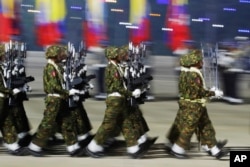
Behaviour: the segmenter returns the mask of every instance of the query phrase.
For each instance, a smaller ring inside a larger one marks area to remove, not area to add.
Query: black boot
[[[219,150],[221,151],[219,152],[215,155],[213,156],[217,159],[221,159],[223,157],[228,155],[229,151],[230,150],[224,149],[223,150]]]
[[[85,153],[89,156],[93,158],[100,158],[104,156],[105,156],[105,154],[102,150],[102,152],[93,152],[88,149],[88,147],[85,148]]]
[[[29,148],[27,148],[29,154],[35,157],[44,157],[45,155],[44,151],[36,151],[32,150]]]
[[[9,150],[9,154],[17,156],[21,156],[28,155],[27,151],[25,147],[21,147],[15,150]]]
[[[86,139],[79,141],[79,145],[84,148],[85,147],[89,144],[94,137],[94,135],[89,135]]]
[[[29,145],[32,139],[32,135],[28,134],[26,136],[20,139],[19,139],[18,143],[21,147],[25,147]]]
[[[219,149],[221,149],[227,144],[227,140],[226,139],[222,141],[218,141],[216,145]],[[206,152],[211,156],[212,155],[210,150],[208,151]]]
[[[85,150],[86,149],[81,147],[69,153],[70,156],[73,157],[81,157],[85,155],[86,155]]]
[[[147,141],[139,145],[139,149],[138,151],[134,153],[130,153],[128,154],[131,158],[136,159],[138,159],[144,156],[150,148],[154,143],[155,142],[157,138],[152,140],[147,140]]]

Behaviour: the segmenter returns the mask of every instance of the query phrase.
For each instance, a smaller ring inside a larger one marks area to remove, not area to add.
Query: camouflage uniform
[[[3,67],[1,63],[0,72],[0,128],[3,138],[6,148],[7,147],[11,154],[16,155],[21,155],[22,149],[17,143],[18,139],[17,136],[17,132],[15,127],[14,122],[13,114],[11,110],[9,110],[9,98],[10,96],[14,96],[13,91],[9,89],[6,87],[6,83],[3,72]],[[0,58],[2,59],[5,54],[5,49],[4,44],[0,44]]]
[[[126,143],[128,147],[132,146],[137,145],[137,135],[132,126],[132,122],[128,117],[128,111],[126,108],[126,99],[132,95],[132,93],[124,88],[123,76],[117,64],[111,61],[110,61],[108,65],[105,70],[105,80],[106,88],[108,95],[106,99],[106,107],[104,119],[101,125],[97,131],[94,139],[98,145],[104,145],[104,143],[108,138],[112,136],[118,126],[121,131],[125,139]],[[105,51],[107,51],[106,55],[108,59],[118,58],[117,52],[117,48],[110,47]]]
[[[69,95],[69,91],[63,88],[63,78],[61,68],[56,63],[50,62],[50,58],[57,57],[59,50],[60,46],[50,46],[46,53],[46,58],[48,59],[48,63],[45,67],[43,72],[43,76],[44,90],[47,95],[45,98],[45,105],[46,109],[44,111],[44,116],[42,120],[32,141],[32,143],[36,145],[41,147],[45,147],[47,141],[55,132],[58,126],[61,131],[63,137],[67,146],[73,145],[73,144],[77,143],[77,138],[76,133],[74,127],[72,123],[72,118],[71,114],[68,109],[68,106],[66,100]]]
[[[80,135],[86,134],[91,131],[92,127],[88,116],[84,106],[82,103],[82,101],[79,101],[77,105],[77,107],[76,107],[71,110],[73,119],[75,121],[73,121],[75,125],[77,134]]]
[[[18,93],[14,99],[14,104],[10,106],[10,110],[12,111],[14,119],[15,126],[18,134],[19,134],[19,139],[22,139],[18,142],[25,146],[30,142],[31,136],[29,133],[29,132],[31,129],[30,123],[27,116],[24,106],[23,102],[26,100],[28,100],[26,90],[24,90],[19,93]],[[25,66],[23,65],[17,64],[13,67],[12,72],[12,78],[19,77],[26,77]],[[29,87],[25,88],[28,89],[28,88]],[[20,72],[21,71],[23,72]]]
[[[176,115],[174,122],[171,127],[169,131],[166,136],[166,137],[171,144],[175,143],[176,140],[179,136],[181,127],[180,126],[181,124],[180,119],[180,115],[183,109],[180,103],[178,101],[179,108]],[[187,55],[183,55],[180,59],[180,63],[181,69],[179,76],[179,81],[185,81],[184,80],[184,78],[187,72],[189,71],[190,65]],[[179,82],[179,90],[182,82]]]
[[[180,99],[178,103],[179,105],[179,110],[177,119],[177,122],[182,123],[177,125],[177,129],[180,131],[179,135],[175,141],[176,144],[183,148],[187,149],[191,138],[196,129],[198,128],[201,134],[202,138],[202,144],[206,145],[210,148],[216,145],[217,142],[215,136],[215,131],[212,124],[207,112],[206,105],[205,107],[206,98],[215,95],[215,92],[206,90],[205,85],[203,78],[201,74],[197,68],[192,67],[192,65],[196,64],[202,60],[202,56],[200,52],[195,50],[191,52],[183,58],[187,66],[190,66],[190,70],[181,74],[179,80],[179,89]]]
[[[150,130],[147,123],[143,115],[142,111],[139,106],[140,105],[132,106],[130,105],[128,101],[127,103],[127,108],[129,112],[129,117],[133,124],[134,129],[136,130],[138,135],[138,140],[139,138],[139,137],[143,135]],[[127,56],[128,52],[128,45],[124,45],[119,48],[119,55],[124,57]],[[124,61],[127,61],[127,59],[126,57]]]

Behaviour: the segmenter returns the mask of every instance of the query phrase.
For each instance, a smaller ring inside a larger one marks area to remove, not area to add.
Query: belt
[[[185,99],[182,97],[180,97],[180,100],[182,100],[195,103],[201,103],[203,107],[204,106],[205,106],[207,100],[203,98],[199,99],[195,99],[193,100],[189,99]]]
[[[121,97],[121,94],[117,92],[112,92],[114,93],[108,94],[108,97],[113,96]]]
[[[60,97],[60,94],[52,93],[50,93],[46,95],[49,95],[47,96]]]

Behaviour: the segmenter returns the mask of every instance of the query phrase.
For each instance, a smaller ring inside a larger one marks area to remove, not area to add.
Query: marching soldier
[[[134,127],[138,132],[138,143],[141,144],[145,142],[149,142],[154,143],[157,139],[159,137],[152,137],[152,138],[147,135],[148,130],[149,132],[149,127],[143,115],[142,111],[139,106],[139,104],[137,104],[133,106],[132,107],[128,101],[128,103],[127,108],[130,114],[130,119],[132,120]],[[129,49],[127,45],[126,45],[119,48],[119,55],[123,57],[123,62],[126,63],[124,69],[129,68],[127,64],[128,58]],[[128,74],[125,73],[124,79],[128,80]],[[127,70],[127,72],[132,72],[129,70]],[[145,88],[140,88],[143,89]]]
[[[44,86],[44,90],[47,95],[45,98],[45,105],[46,107],[44,111],[44,116],[31,142],[28,147],[30,154],[34,156],[43,156],[44,154],[43,149],[46,145],[49,138],[54,135],[55,129],[59,128],[61,132],[65,142],[67,146],[67,150],[70,156],[83,156],[83,150],[80,146],[77,141],[77,136],[76,132],[72,123],[72,117],[70,112],[69,112],[67,100],[69,97],[78,93],[79,93],[79,90],[73,89],[67,90],[64,88],[63,81],[62,68],[60,64],[66,53],[62,46],[53,45],[46,49],[45,55],[48,62],[44,69],[43,78]]]
[[[93,85],[88,82],[87,83],[83,83],[79,84],[74,87],[75,89],[79,90],[78,98],[79,99],[75,101],[76,106],[70,108],[70,112],[71,112],[74,125],[76,129],[77,137],[79,143],[82,147],[86,147],[93,138],[93,134],[91,133],[92,127],[92,126],[85,108],[82,102],[86,100],[85,99],[89,97],[89,89],[93,89]],[[82,61],[83,57],[79,57],[79,59],[73,61],[77,61],[81,62],[76,66],[78,67],[72,67],[76,65],[72,63],[70,68],[74,68],[75,70],[74,72],[76,77],[79,77],[83,79],[83,80],[86,79],[87,73],[87,65]],[[66,67],[66,61],[71,61],[66,59],[68,58],[66,56],[64,61],[63,59],[64,75],[64,82],[66,82],[66,77],[73,77],[71,76],[65,76],[67,75],[65,71],[67,70]],[[65,46],[64,49],[68,50]]]
[[[10,95],[12,96],[16,96],[17,94],[21,92],[21,90],[16,88],[12,90],[8,89],[6,83],[4,73],[3,71],[6,70],[4,66],[3,67],[3,63],[5,59],[5,46],[4,44],[0,44],[0,56],[1,62],[0,75],[1,75],[0,80],[0,129],[3,137],[4,145],[8,150],[10,154],[15,155],[25,155],[26,153],[25,149],[18,144],[17,132],[15,127],[14,122],[13,114],[11,110],[9,110],[9,99]],[[7,75],[10,77],[11,73]]]
[[[22,88],[20,93],[18,93],[14,100],[14,103],[10,105],[10,110],[12,110],[15,125],[18,135],[19,140],[19,144],[22,146],[28,146],[32,138],[32,136],[30,133],[31,128],[30,123],[27,116],[23,102],[28,99],[27,94],[27,92],[31,91],[31,87],[26,83],[32,81],[35,79],[31,76],[27,77],[31,80],[25,82],[20,85]],[[23,64],[23,59],[26,58],[22,55],[12,55],[17,57],[14,57],[14,64],[11,71],[11,75],[13,82],[16,79],[23,78],[27,78],[26,74],[25,67]],[[22,48],[16,47],[21,50],[15,50],[18,52],[25,52],[24,48],[20,49]],[[20,45],[19,43],[15,42],[16,44],[14,45]],[[20,46],[23,47],[25,46]],[[18,84],[17,87],[19,86]]]
[[[191,138],[196,129],[198,128],[202,138],[202,144],[207,146],[212,156],[218,159],[222,158],[228,154],[228,150],[225,150],[218,148],[217,143],[215,136],[215,131],[213,127],[212,123],[208,115],[206,107],[206,98],[214,96],[217,97],[221,97],[224,93],[216,88],[211,88],[211,90],[207,90],[205,84],[204,79],[200,71],[203,64],[201,51],[197,50],[192,50],[183,58],[190,67],[190,69],[186,69],[186,72],[179,76],[179,87],[180,99],[178,103],[181,111],[178,116],[180,124],[179,134],[171,148],[170,154],[178,158],[188,158],[185,150],[187,149]]]
[[[179,101],[179,108],[176,115],[175,119],[169,131],[166,135],[167,141],[165,145],[165,148],[168,154],[171,150],[171,148],[172,146],[178,138],[179,137],[182,123],[181,122],[181,114],[183,111],[184,107]],[[191,65],[189,59],[187,55],[181,57],[179,62],[181,67],[179,77],[180,80],[184,80],[181,78],[184,78],[190,70]],[[199,129],[196,129],[194,133],[197,135],[197,138],[201,145],[205,152],[206,151],[210,156],[210,152],[207,145],[206,144],[203,140],[202,136],[200,135],[203,135],[199,133]],[[217,147],[220,149],[224,147],[226,145],[227,141],[228,140],[224,140],[222,141],[218,141],[217,143]],[[179,86],[181,86],[180,84]],[[213,133],[215,133],[214,131]]]
[[[123,77],[124,72],[119,64],[123,57],[119,56],[118,52],[118,48],[114,47],[107,47],[105,53],[109,63],[105,71],[105,82],[107,90],[108,95],[106,99],[106,107],[104,119],[101,125],[98,129],[93,139],[90,143],[86,148],[86,153],[90,156],[96,158],[104,156],[104,145],[108,138],[113,135],[114,131],[118,128],[122,130],[121,131],[125,139],[127,147],[127,153],[133,158],[139,158],[143,156],[148,150],[153,143],[149,143],[147,142],[141,145],[137,141],[138,134],[134,129],[132,125],[133,124],[129,118],[129,114],[126,108],[127,98],[132,96],[139,97],[142,92],[138,89],[132,92],[126,89],[125,84]]]

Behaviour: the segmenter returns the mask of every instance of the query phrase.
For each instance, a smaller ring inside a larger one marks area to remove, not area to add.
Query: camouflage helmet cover
[[[129,50],[128,45],[124,45],[120,47],[119,46],[118,53],[121,57],[122,56],[126,55],[128,52],[128,48]]]
[[[187,54],[181,57],[180,60],[180,65],[185,67],[189,67],[196,64],[201,61],[202,61],[203,57],[202,59],[202,54],[200,50],[196,49],[192,50]]]
[[[55,58],[59,55],[62,50],[62,46],[58,45],[51,45],[53,46],[49,46],[46,51],[45,55],[47,59],[50,58]]]
[[[113,46],[110,46],[106,48],[105,51],[105,55],[107,59],[114,59],[118,57],[118,48]]]

